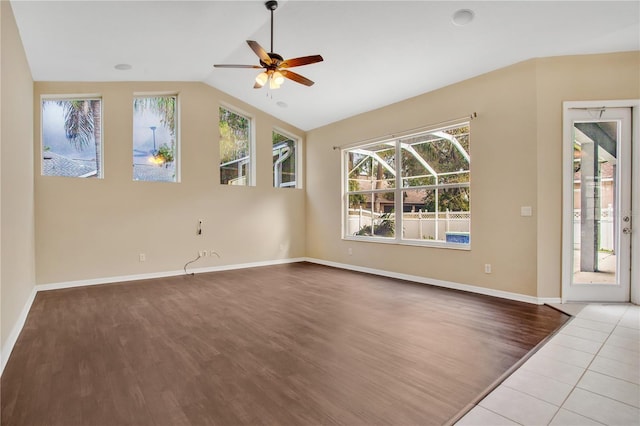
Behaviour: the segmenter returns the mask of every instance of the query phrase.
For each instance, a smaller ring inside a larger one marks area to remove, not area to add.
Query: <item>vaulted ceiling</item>
[[[296,68],[297,72],[317,82],[310,88],[288,80],[278,90],[252,89],[258,69],[214,69],[211,65],[221,63],[258,64],[257,58],[247,45],[245,40],[256,40],[269,51],[270,15],[262,1],[54,1],[11,0],[34,81],[199,81],[204,82],[304,130],[309,130],[360,113],[399,101],[521,61],[538,57],[640,50],[640,1],[329,1],[295,0],[281,1],[275,13],[274,51],[287,58],[321,53],[325,62]],[[473,11],[474,19],[465,26],[456,25],[451,18],[460,8]],[[116,64],[130,64],[131,70],[116,70]]]

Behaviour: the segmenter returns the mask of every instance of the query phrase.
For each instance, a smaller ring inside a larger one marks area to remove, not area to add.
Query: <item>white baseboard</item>
[[[37,289],[33,288],[24,306],[5,343],[2,347],[0,357],[1,361],[0,372],[0,377],[4,370],[13,349],[22,330],[36,295]]]
[[[556,297],[552,298],[546,297],[548,298],[538,298],[539,304],[559,304],[563,303],[562,299],[560,297]]]
[[[175,276],[185,275],[185,270],[173,270],[160,272],[120,276],[116,276],[101,278],[53,283],[36,285],[36,291],[43,291],[77,287],[106,284],[130,281],[134,281]],[[186,273],[193,274],[240,269],[300,262],[305,261],[305,258],[292,258],[288,259],[283,259],[237,264],[195,268],[188,268]]]
[[[213,272],[257,267],[285,264],[302,262],[306,261],[306,258],[291,258],[289,259],[282,259],[249,263],[229,265],[218,266],[198,268],[194,269],[188,272],[198,273]]]
[[[309,262],[344,269],[367,273],[421,283],[446,288],[459,290],[523,302],[540,305],[546,303],[560,303],[560,298],[543,298],[487,288],[447,281],[424,277],[370,268],[312,258],[304,259]]]

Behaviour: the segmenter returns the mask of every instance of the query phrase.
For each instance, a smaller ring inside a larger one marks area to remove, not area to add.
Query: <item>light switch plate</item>
[[[532,207],[530,206],[522,206],[521,209],[521,216],[525,217],[532,216]]]

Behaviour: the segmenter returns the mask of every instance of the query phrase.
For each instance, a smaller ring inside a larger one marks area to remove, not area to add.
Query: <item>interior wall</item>
[[[307,177],[307,253],[309,257],[382,270],[530,295],[536,294],[536,217],[520,217],[520,206],[532,206],[536,212],[536,182],[531,177],[536,175],[536,116],[535,61],[528,61],[308,132],[308,152]],[[470,150],[471,158],[471,251],[341,240],[341,151],[332,149],[332,145],[342,145],[466,116],[474,112],[479,116],[471,122]],[[492,274],[484,274],[485,263],[492,264]],[[354,254],[348,254],[349,247]]]
[[[539,297],[559,298],[561,289],[561,206],[562,101],[571,100],[638,98],[640,64],[638,51],[614,54],[562,57],[530,60],[308,132],[308,158],[314,158],[307,164],[307,253],[309,257],[335,262]],[[479,117],[471,122],[471,251],[341,240],[341,151],[331,149],[335,145],[343,145],[465,116],[476,111]],[[532,217],[520,217],[520,206],[532,206]],[[492,274],[484,274],[485,263],[492,263]]]
[[[1,179],[0,214],[1,219],[0,254],[0,342],[2,346],[2,367],[5,364],[12,331],[20,319],[21,314],[33,291],[35,283],[33,159],[33,117],[32,113],[33,85],[30,71],[9,1],[0,1],[0,50],[2,54],[0,62],[0,168]]]
[[[562,101],[612,100],[640,99],[640,52],[622,53],[545,58],[539,60],[537,71],[538,101],[537,121],[538,125],[538,168],[537,177],[539,212],[537,217],[538,223],[537,251],[538,251],[537,285],[539,297],[560,297],[562,266]]]
[[[182,270],[185,263],[195,258],[200,250],[215,250],[221,257],[203,257],[189,267],[200,268],[297,258],[305,256],[305,206],[304,189],[272,188],[272,130],[274,126],[302,138],[304,132],[253,108],[203,83],[124,82],[120,83],[79,83],[35,82],[33,111],[35,135],[36,262],[37,284],[45,284],[176,271]],[[79,94],[101,94],[103,102],[104,179],[89,179],[41,176],[40,101],[42,95]],[[179,94],[180,121],[179,132],[181,183],[132,181],[133,92],[175,92]],[[219,185],[219,150],[218,109],[221,104],[237,108],[253,116],[256,133],[257,178],[255,187]],[[196,232],[199,219],[203,221],[203,234],[198,236]],[[139,253],[146,254],[146,262],[139,262]]]

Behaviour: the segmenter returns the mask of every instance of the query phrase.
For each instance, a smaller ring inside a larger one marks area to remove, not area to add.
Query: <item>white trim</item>
[[[36,295],[37,291],[34,286],[26,302],[4,345],[2,347],[0,357],[1,358],[0,375],[2,374],[14,347],[26,321],[28,315]]]
[[[627,99],[625,100],[573,101],[566,101],[562,103],[563,113],[562,119],[563,129],[562,150],[563,154],[562,165],[562,185],[563,189],[562,212],[562,268],[561,279],[562,303],[576,301],[567,293],[572,277],[571,263],[567,261],[567,255],[570,251],[570,245],[572,241],[572,224],[569,220],[568,212],[572,209],[573,198],[573,188],[569,191],[569,182],[574,182],[571,168],[566,166],[573,159],[572,146],[565,141],[571,140],[571,130],[567,123],[568,112],[573,109],[624,108],[631,108],[631,161],[632,175],[631,179],[632,197],[631,196],[632,225],[640,226],[640,197],[633,197],[640,185],[640,137],[640,99]],[[630,264],[631,270],[629,295],[626,296],[634,303],[640,303],[640,268],[634,266],[640,264],[640,233],[634,232],[631,238],[631,255]]]
[[[473,293],[539,305],[547,303],[560,303],[560,298],[543,298],[481,287],[471,285],[406,274],[346,264],[312,258],[304,259],[308,262],[344,269],[404,280],[446,288],[465,291]]]
[[[101,278],[44,284],[36,285],[36,291],[44,291],[86,286],[98,285],[141,280],[185,275],[184,269],[178,270],[150,273],[121,276],[116,276]],[[266,261],[206,267],[187,269],[187,275],[210,272],[222,271],[275,265],[300,262],[306,260],[303,258],[292,258],[288,259],[281,259]]]
[[[302,163],[303,153],[301,148],[302,142],[302,138],[292,133],[282,129],[281,127],[274,125],[272,128],[272,135],[274,131],[275,132],[287,137],[288,137],[295,142],[295,170],[296,182],[295,189],[303,189],[303,184],[301,180],[301,176],[303,172],[302,167]]]
[[[632,234],[631,249],[632,254],[631,263],[631,276],[630,301],[636,305],[640,304],[640,265],[640,226],[640,197],[633,195],[639,193],[640,187],[640,99],[633,102],[629,102],[632,106],[632,149],[631,147],[632,155],[632,204],[631,208],[632,212],[632,226],[637,230]]]
[[[368,242],[386,244],[392,244],[404,246],[413,246],[435,248],[469,251],[471,250],[470,244],[458,243],[449,243],[445,241],[406,239],[399,240],[395,238],[385,237],[363,236],[343,236],[341,240],[349,241]],[[401,220],[402,215],[398,215],[397,219]]]
[[[307,259],[303,258],[288,258],[286,259],[280,259],[247,263],[241,264],[235,264],[200,268],[194,269],[189,273],[201,273],[223,271],[240,269],[257,267],[278,265],[285,264],[303,262]],[[182,274],[185,273],[181,270]]]
[[[562,303],[562,299],[559,297],[544,297],[540,298],[541,297],[537,298],[538,302],[538,304],[560,304]]]
[[[248,169],[248,178],[246,181],[246,185],[240,185],[238,186],[251,187],[255,187],[257,181],[256,177],[257,169],[257,158],[256,160],[257,152],[257,125],[256,121],[257,121],[256,115],[247,112],[231,104],[221,100],[218,104],[218,126],[220,122],[219,108],[221,107],[245,118],[249,120],[249,135],[250,139],[249,144],[249,155],[250,159]],[[218,137],[218,144],[217,148],[219,154],[220,146],[220,137]],[[218,184],[224,186],[228,186],[228,185],[220,183],[220,177],[218,177]],[[218,173],[220,176],[220,164],[218,164]]]

